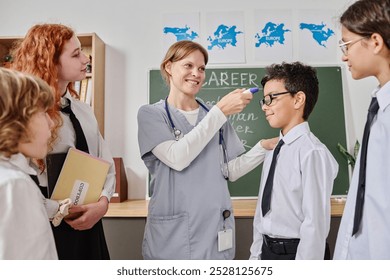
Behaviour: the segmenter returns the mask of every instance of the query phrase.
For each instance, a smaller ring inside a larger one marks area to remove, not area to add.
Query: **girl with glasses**
[[[371,93],[372,101],[370,106],[366,125],[361,146],[354,170],[343,215],[338,234],[334,255],[334,259],[390,259],[390,190],[389,186],[390,178],[389,168],[390,148],[390,24],[390,0],[360,0],[351,5],[342,15],[340,19],[343,43],[339,46],[343,49],[342,61],[346,62],[353,78],[357,80],[369,77],[375,77],[379,84]]]

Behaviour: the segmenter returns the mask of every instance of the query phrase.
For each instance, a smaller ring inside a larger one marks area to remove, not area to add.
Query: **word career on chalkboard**
[[[347,195],[349,183],[348,166],[347,162],[337,149],[338,142],[346,147],[346,135],[341,73],[341,67],[335,66],[333,67],[316,67],[320,89],[319,99],[309,119],[309,124],[312,131],[329,149],[339,164],[339,172],[334,184],[333,195]],[[196,97],[208,105],[215,105],[223,96],[237,88],[245,88],[258,87],[262,90],[261,80],[265,72],[264,68],[219,68],[206,70],[206,79],[202,89]],[[270,127],[259,104],[259,100],[263,98],[263,91],[258,91],[249,105],[240,113],[230,116],[229,119],[247,151],[255,145],[261,139],[279,136],[279,130]],[[229,182],[229,190],[232,196],[241,198],[256,197],[258,193],[262,165],[261,165],[235,182]],[[162,78],[159,70],[149,70],[149,103],[152,104],[168,96],[169,90]]]

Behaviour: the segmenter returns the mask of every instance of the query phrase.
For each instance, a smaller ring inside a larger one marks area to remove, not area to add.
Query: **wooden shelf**
[[[115,164],[116,178],[116,182],[115,191],[113,196],[110,201],[110,203],[120,203],[126,201],[128,198],[128,186],[126,174],[124,166],[123,159],[120,157],[114,157],[113,159]]]
[[[101,39],[96,33],[87,33],[83,34],[79,34],[77,35],[80,41],[82,48],[86,48],[91,49],[92,63],[92,72],[87,74],[87,77],[92,77],[92,99],[91,104],[92,107],[99,125],[99,128],[102,135],[104,138],[104,109],[105,71],[105,43]]]

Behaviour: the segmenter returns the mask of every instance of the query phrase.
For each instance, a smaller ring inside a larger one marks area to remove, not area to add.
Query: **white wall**
[[[77,33],[96,32],[106,44],[105,107],[105,137],[115,157],[123,157],[126,167],[129,184],[129,198],[145,198],[145,186],[147,171],[139,155],[137,139],[137,112],[139,107],[147,102],[147,74],[149,69],[158,68],[163,55],[161,49],[162,43],[159,38],[161,31],[161,12],[178,12],[197,11],[201,13],[213,11],[241,11],[245,12],[246,33],[253,34],[253,10],[265,8],[270,9],[291,9],[295,11],[299,9],[332,9],[336,11],[335,21],[352,0],[293,0],[277,0],[273,1],[255,0],[201,0],[195,1],[173,0],[158,1],[154,0],[113,0],[109,1],[83,0],[69,0],[65,1],[51,0],[0,0],[0,36],[23,36],[32,24],[47,22],[54,23],[62,23],[73,27]],[[364,124],[369,100],[369,94],[376,84],[375,79],[367,79],[359,81],[352,80],[348,71],[344,71],[343,76],[345,92],[344,98],[346,110],[347,130],[349,137],[349,145],[351,149],[357,137],[361,139]],[[247,63],[239,66],[265,66],[254,59],[249,47],[251,42],[247,35]],[[342,61],[338,58],[333,61],[325,61],[320,64],[342,65]],[[340,58],[342,53],[338,52]]]

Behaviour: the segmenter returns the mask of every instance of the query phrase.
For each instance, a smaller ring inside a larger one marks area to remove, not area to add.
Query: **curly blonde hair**
[[[41,111],[46,111],[54,105],[54,98],[52,90],[42,79],[10,69],[0,68],[0,154],[9,157],[14,154],[18,153],[18,146],[21,141],[28,141],[28,132],[27,128],[30,120],[33,115]]]
[[[13,48],[12,53],[13,59],[12,68],[17,70],[37,76],[47,82],[49,86],[53,89],[55,102],[48,112],[54,123],[52,134],[52,144],[57,137],[59,128],[63,124],[60,112],[59,102],[63,92],[59,92],[58,83],[58,68],[60,55],[63,53],[64,46],[76,33],[70,28],[61,24],[37,24],[30,28],[25,37]],[[77,98],[79,97],[70,82],[67,87],[71,94]]]

